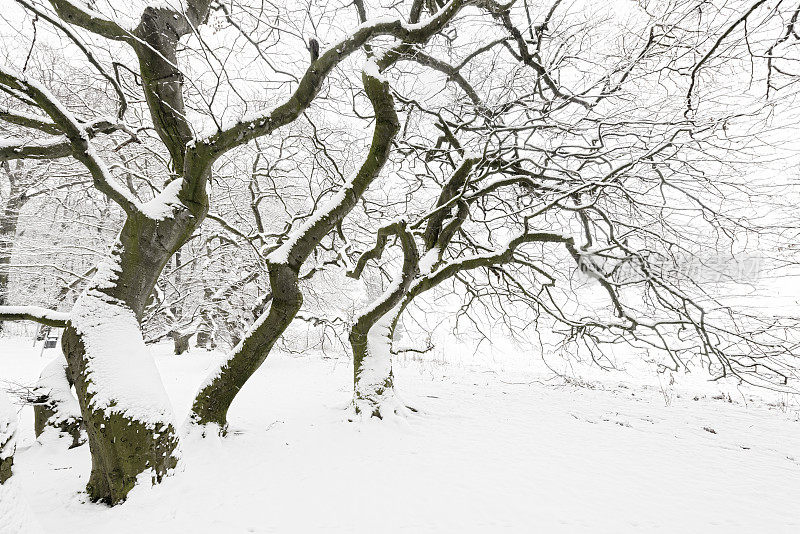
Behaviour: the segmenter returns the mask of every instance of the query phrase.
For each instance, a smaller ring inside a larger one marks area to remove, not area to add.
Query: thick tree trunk
[[[68,362],[89,440],[93,468],[86,488],[92,500],[115,504],[125,499],[140,474],[149,470],[155,483],[177,464],[175,452],[178,442],[171,408],[153,360],[145,344],[139,322],[157,279],[170,257],[186,241],[202,219],[185,208],[173,206],[173,214],[157,220],[138,212],[130,215],[108,257],[100,266],[90,285],[77,300],[62,338],[62,346]]]
[[[108,257],[99,264],[93,280],[76,301],[61,339],[88,436],[93,467],[87,486],[90,499],[114,504],[124,500],[139,475],[150,470],[154,481],[160,480],[177,462],[175,451],[178,443],[169,401],[150,353],[144,343],[140,322],[151,293],[166,263],[187,240],[205,217],[209,205],[205,189],[214,158],[208,151],[197,150],[183,104],[183,76],[177,60],[178,41],[207,19],[211,1],[201,0],[174,10],[163,3],[145,8],[137,27],[124,29],[99,16],[88,15],[70,2],[58,2],[54,9],[65,21],[77,23],[92,32],[131,44],[139,58],[141,83],[156,132],[169,152],[175,179],[153,200],[143,205],[118,186],[91,144],[88,131],[49,91],[38,83],[0,68],[0,82],[32,100],[46,113],[68,140],[72,155],[87,167],[96,188],[120,205],[128,217]]]
[[[68,375],[67,362],[61,354],[43,369],[34,394],[43,399],[41,403],[34,405],[34,426],[35,434],[38,438],[47,428],[51,428],[60,434],[72,437],[70,448],[76,447],[86,442],[86,436],[83,425],[79,404],[72,395],[71,390],[72,385]]]

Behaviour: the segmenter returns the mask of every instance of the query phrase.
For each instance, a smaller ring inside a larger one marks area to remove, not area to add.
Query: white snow
[[[53,409],[52,424],[57,426],[63,423],[72,423],[81,419],[80,407],[76,399],[73,395],[66,374],[67,363],[63,354],[59,354],[42,370],[37,386],[37,391],[48,396],[49,400],[49,407]]]
[[[0,306],[0,315],[29,315],[52,321],[67,321],[69,317],[69,314],[64,312],[59,312],[46,308],[35,306]]]
[[[15,476],[13,476],[0,486],[0,534],[18,534],[38,532],[38,523],[32,515],[21,492]],[[18,407],[12,405],[4,391],[0,390],[0,460],[14,456],[16,445],[16,440],[18,412]]]
[[[383,392],[379,400],[375,394],[376,390],[381,388],[390,374],[392,367],[391,342],[391,329],[393,321],[399,311],[399,305],[381,317],[369,330],[367,334],[367,353],[362,361],[362,365],[359,374],[359,393],[379,402],[382,417],[389,414],[395,407],[394,390]],[[374,408],[364,399],[355,398],[354,401],[362,414],[371,414]],[[390,288],[384,295],[389,296],[394,288]]]
[[[148,202],[142,204],[138,207],[148,218],[159,221],[164,220],[173,216],[177,208],[183,207],[178,197],[182,184],[182,180],[176,179],[167,184],[163,191],[154,198]]]
[[[30,412],[23,412],[15,476],[23,495],[46,532],[191,532],[195,533],[414,532],[589,532],[593,533],[690,532],[715,533],[798,532],[800,516],[795,497],[800,491],[800,436],[796,401],[786,406],[776,397],[679,374],[673,387],[662,376],[594,373],[603,380],[581,379],[586,388],[548,380],[527,356],[473,355],[470,349],[452,344],[445,354],[395,360],[394,371],[399,392],[420,412],[405,420],[346,422],[346,407],[351,399],[352,368],[346,360],[274,353],[248,383],[231,409],[231,433],[226,439],[185,437],[182,462],[175,474],[157,487],[144,484],[134,490],[125,504],[112,508],[89,504],[82,492],[91,465],[86,445],[72,450],[32,441]],[[166,345],[158,348],[157,362],[178,414],[187,414],[197,384],[217,354],[198,351],[176,358]],[[37,353],[27,340],[0,339],[5,378],[35,381]]]
[[[29,506],[22,493],[20,484],[17,482],[16,477],[13,477],[4,484],[0,485],[0,534],[33,534],[42,532],[38,522],[32,513]]]
[[[387,80],[381,72],[376,62],[373,58],[369,58],[365,63],[363,68],[363,72],[368,76],[372,78],[376,79],[380,82],[384,82]]]
[[[88,390],[92,394],[91,407],[109,414],[116,412],[154,427],[160,427],[167,423],[173,423],[172,410],[151,354],[145,344],[134,312],[122,303],[115,301],[94,288],[110,288],[115,282],[119,269],[112,258],[117,258],[113,255],[100,263],[88,290],[79,297],[70,314],[72,324],[82,336],[86,351],[87,370],[90,383]]]
[[[132,419],[159,426],[172,421],[173,417],[169,402],[163,390],[159,373],[145,344],[134,312],[122,304],[109,302],[97,292],[91,291],[78,300],[72,312],[72,323],[83,336],[88,362],[89,391],[93,396],[91,402],[92,408],[109,414],[113,412],[121,413]]]
[[[67,139],[63,136],[58,137],[56,141],[49,139],[45,140],[31,139],[25,139],[17,137],[1,136],[0,139],[0,149],[6,149],[16,147],[47,147],[55,145],[53,144],[59,144]],[[20,152],[20,150],[15,150],[15,152]]]
[[[433,272],[434,268],[439,261],[439,257],[441,253],[440,247],[435,247],[425,253],[420,259],[419,264],[419,269],[421,274],[425,275],[429,274]]]

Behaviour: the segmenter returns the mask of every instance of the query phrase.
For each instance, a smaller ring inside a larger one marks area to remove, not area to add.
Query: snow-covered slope
[[[683,379],[670,386],[662,375],[645,388],[621,373],[581,387],[543,379],[543,374],[520,365],[490,369],[465,356],[446,364],[405,360],[395,365],[397,387],[404,400],[421,411],[409,419],[347,423],[352,368],[343,360],[276,354],[263,366],[237,400],[231,412],[232,435],[223,440],[187,436],[183,443],[182,467],[164,485],[134,489],[127,503],[112,509],[86,502],[82,491],[90,468],[87,446],[68,451],[63,443],[33,443],[28,412],[24,410],[14,474],[25,498],[46,532],[192,532],[197,533],[304,532],[489,532],[800,532],[800,423],[788,397],[769,396]],[[185,356],[156,355],[178,418],[186,415],[191,398],[214,354],[193,352]],[[38,354],[24,341],[0,340],[4,376],[16,380],[34,380],[39,371]]]

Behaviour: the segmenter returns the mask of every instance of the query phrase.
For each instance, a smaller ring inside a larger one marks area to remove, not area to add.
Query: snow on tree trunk
[[[92,471],[86,488],[92,500],[115,504],[123,501],[142,472],[149,472],[153,482],[159,482],[177,463],[178,439],[171,406],[153,359],[144,341],[140,321],[157,279],[170,257],[188,238],[202,219],[191,214],[165,191],[163,197],[143,207],[142,212],[129,216],[108,258],[99,265],[95,276],[73,307],[67,327],[62,337],[62,346],[69,365],[89,441],[92,459]]]
[[[419,273],[419,256],[414,236],[408,228],[406,222],[401,220],[379,229],[375,247],[361,255],[355,268],[349,275],[355,277],[360,275],[367,261],[381,256],[391,233],[396,235],[403,251],[403,261],[402,268],[394,283],[355,320],[349,336],[354,358],[354,396],[353,403],[356,413],[373,417],[383,418],[391,414],[404,414],[407,408],[397,400],[394,390],[391,356],[392,336],[399,316],[403,309],[402,302],[411,284]]]
[[[11,480],[4,484],[0,484],[0,534],[36,534],[44,532],[31,512],[28,503],[20,492],[16,481]]]
[[[379,418],[384,418],[392,414],[403,414],[407,409],[396,397],[394,388],[391,353],[392,335],[396,319],[400,311],[396,306],[370,326],[366,332],[362,331],[363,325],[354,326],[349,335],[354,357],[354,406],[356,413]]]
[[[70,448],[76,447],[86,442],[87,438],[84,429],[79,404],[72,394],[70,381],[67,375],[67,362],[61,354],[43,369],[34,393],[45,400],[34,406],[34,429],[37,437],[41,436],[47,429],[52,429],[60,435],[72,437]]]
[[[92,473],[86,488],[92,499],[113,504],[121,501],[133,487],[139,474],[150,468],[154,482],[160,480],[177,462],[174,452],[178,444],[169,403],[152,357],[144,343],[134,312],[124,304],[112,301],[95,287],[78,299],[62,342],[76,376],[75,385],[79,398],[92,453]]]

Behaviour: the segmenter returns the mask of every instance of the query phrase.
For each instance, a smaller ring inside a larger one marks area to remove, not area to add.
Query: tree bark
[[[139,321],[159,275],[172,255],[186,241],[205,215],[205,210],[195,214],[185,207],[173,207],[173,215],[158,221],[141,213],[130,214],[108,258],[100,266],[90,285],[77,300],[62,338],[62,345],[74,383],[89,440],[93,468],[86,488],[92,500],[115,504],[124,500],[140,473],[150,469],[155,483],[177,464],[175,450],[178,442],[170,406],[157,371],[145,345]],[[143,382],[131,384],[134,379]]]
[[[349,337],[354,356],[354,396],[353,403],[356,413],[381,418],[393,413],[398,413],[405,408],[395,397],[391,361],[391,348],[392,338],[398,317],[402,311],[401,303],[411,284],[419,273],[419,257],[414,237],[407,228],[405,222],[397,222],[381,229],[378,233],[378,242],[375,248],[363,254],[351,276],[358,277],[368,258],[379,257],[382,253],[389,233],[396,233],[402,247],[404,258],[402,269],[397,280],[389,288],[373,305],[359,316],[352,327]]]
[[[298,271],[286,264],[268,263],[272,299],[269,311],[254,324],[249,334],[233,349],[233,353],[215,375],[208,380],[196,397],[192,409],[192,417],[195,422],[205,425],[216,424],[224,432],[227,425],[227,412],[240,389],[265,360],[275,343],[297,314],[302,304],[303,298],[299,288]]]
[[[192,336],[192,332],[183,332],[179,330],[174,330],[171,332],[171,336],[173,339],[174,347],[174,351],[175,355],[181,355],[185,353],[189,350],[190,340]]]
[[[0,485],[4,484],[12,475],[12,471],[16,442],[17,415],[16,411],[9,401],[5,393],[0,391]]]
[[[49,364],[45,368],[42,372],[34,394],[43,401],[34,405],[34,433],[38,437],[49,427],[64,435],[70,436],[72,440],[70,449],[85,444],[87,438],[83,429],[83,423],[78,402],[73,397],[71,391],[72,383],[68,376],[67,362],[63,356],[58,356]]]

